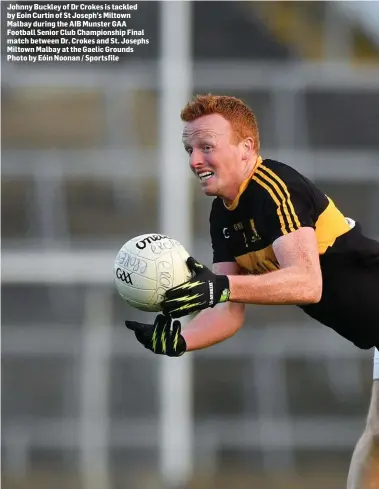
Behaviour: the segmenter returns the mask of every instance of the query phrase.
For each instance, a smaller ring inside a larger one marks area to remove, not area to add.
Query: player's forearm
[[[273,305],[290,304],[306,304],[320,302],[322,291],[322,280],[321,275],[305,272],[296,268],[285,268],[280,270],[257,276],[251,275],[236,275],[228,276],[231,293],[229,299],[231,302]]]
[[[206,348],[223,341],[231,337],[239,330],[243,323],[244,317],[244,304],[238,304],[226,303],[217,305],[215,308],[202,311],[183,328],[182,335],[185,339],[187,347],[187,351],[191,351]]]

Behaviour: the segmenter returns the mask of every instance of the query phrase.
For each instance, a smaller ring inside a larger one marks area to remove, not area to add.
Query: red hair
[[[229,121],[232,127],[233,132],[237,142],[239,142],[248,137],[253,137],[256,151],[258,154],[260,149],[259,132],[257,121],[255,115],[251,109],[241,100],[231,96],[220,96],[208,94],[206,95],[196,95],[184,108],[181,113],[181,119],[185,122],[191,122],[203,116],[213,114],[219,114]]]

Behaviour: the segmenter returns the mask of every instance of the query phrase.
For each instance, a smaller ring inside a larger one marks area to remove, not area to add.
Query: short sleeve
[[[306,179],[296,172],[290,172],[286,175],[280,175],[267,168],[258,170],[253,178],[261,186],[262,204],[261,212],[262,226],[266,232],[267,238],[271,243],[281,236],[291,233],[302,227],[312,227],[314,230],[316,226],[315,207],[312,188]]]
[[[215,200],[212,206],[212,209],[210,215],[210,231],[213,254],[213,263],[228,262],[234,262],[235,258],[230,249],[228,245],[228,240],[229,236],[226,224],[223,220],[221,214],[217,208],[219,203]]]

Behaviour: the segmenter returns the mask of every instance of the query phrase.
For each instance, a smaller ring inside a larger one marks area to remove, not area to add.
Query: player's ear
[[[252,156],[254,151],[254,142],[253,138],[249,137],[247,138],[245,138],[241,143],[243,155],[243,159],[249,160]]]

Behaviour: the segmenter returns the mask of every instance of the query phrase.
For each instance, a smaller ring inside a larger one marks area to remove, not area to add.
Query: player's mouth
[[[205,171],[197,174],[201,182],[203,182],[208,180],[215,175],[214,174],[214,173],[210,171]]]

